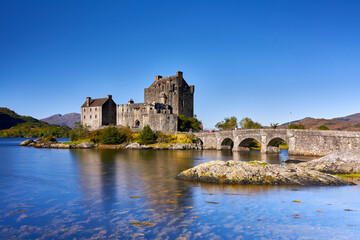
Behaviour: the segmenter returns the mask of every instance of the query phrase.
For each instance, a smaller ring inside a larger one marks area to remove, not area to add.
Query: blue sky
[[[168,1],[53,1],[41,0],[25,1],[1,0],[0,5],[0,106],[8,107],[20,114],[42,118],[58,113],[80,112],[80,107],[87,96],[97,98],[112,94],[117,104],[126,103],[131,96],[136,102],[143,102],[143,89],[152,83],[155,75],[170,76],[181,70],[187,83],[195,85],[195,112],[207,128],[212,127],[226,116],[249,117],[265,125],[275,122],[282,123],[288,121],[290,111],[293,120],[309,116],[329,118],[360,112],[360,1],[294,1],[290,0],[276,1]]]

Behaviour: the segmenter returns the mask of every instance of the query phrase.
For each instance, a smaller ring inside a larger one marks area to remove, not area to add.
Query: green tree
[[[71,141],[76,141],[80,139],[78,138],[83,138],[89,135],[90,133],[90,131],[88,127],[81,124],[81,122],[75,122],[75,126],[73,130],[70,132],[69,137]]]
[[[106,128],[105,129],[100,138],[101,143],[106,144],[119,144],[123,143],[126,139],[126,135],[118,131],[116,127],[110,126]]]
[[[261,123],[255,122],[251,119],[247,117],[241,120],[239,124],[242,129],[258,129],[262,128],[262,125],[260,124]]]
[[[305,127],[303,125],[299,124],[298,125],[293,123],[289,125],[288,124],[288,129],[305,129]]]
[[[275,129],[278,127],[279,123],[270,123],[270,128]]]
[[[186,117],[183,115],[179,115],[178,118],[178,131],[187,131],[191,129],[195,131],[197,131],[201,130],[203,126],[201,121],[200,121],[196,118],[196,114],[194,117]]]
[[[220,122],[219,122],[214,126],[218,129],[223,130],[234,129],[238,127],[237,120],[238,119],[234,116],[233,116],[229,118],[224,118],[224,120]]]
[[[326,125],[322,125],[318,127],[318,130],[329,130],[329,129]]]
[[[151,144],[156,142],[156,135],[152,130],[149,125],[145,125],[141,132],[139,136],[139,142],[142,144]]]

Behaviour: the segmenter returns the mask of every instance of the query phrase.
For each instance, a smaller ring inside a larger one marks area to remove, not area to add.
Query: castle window
[[[95,115],[95,118],[97,118],[97,115]]]
[[[87,116],[84,116],[84,120],[86,117]]]
[[[95,111],[97,111],[97,108],[95,108]]]
[[[92,117],[92,115],[90,115],[90,120]]]
[[[84,112],[86,112],[86,109],[83,109]]]
[[[90,109],[90,113],[92,111],[91,107]]]

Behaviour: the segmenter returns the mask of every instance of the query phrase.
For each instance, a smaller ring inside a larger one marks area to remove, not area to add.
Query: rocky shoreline
[[[355,185],[354,183],[344,180],[339,177],[313,170],[293,164],[286,166],[275,164],[269,164],[262,162],[260,162],[226,161],[228,162],[218,160],[205,163],[181,172],[176,178],[180,180],[184,180],[200,182],[233,184],[245,184],[268,185],[289,185],[312,186],[330,186],[351,185]]]
[[[299,166],[326,173],[333,174],[360,174],[360,150],[353,150],[351,151],[344,151],[331,154],[325,156],[318,159],[312,160],[311,161],[298,164]]]
[[[236,184],[251,184],[274,185],[326,186],[355,185],[355,184],[332,174],[360,174],[360,150],[354,150],[352,151],[340,152],[328,155],[321,158],[296,164],[289,164],[285,166],[255,161],[251,162],[235,161],[211,161],[181,172],[176,178],[180,180],[215,183]],[[78,144],[67,144],[55,142],[43,142],[40,138],[35,140],[27,139],[18,145],[39,148],[76,149],[89,149],[93,148],[102,149],[131,149],[180,150],[202,150],[201,144],[180,144],[166,145],[162,144],[144,145],[137,143],[127,143],[119,145],[101,145],[85,142]]]
[[[356,185],[352,183],[330,174],[345,174],[349,175],[354,174],[360,174],[360,150],[353,150],[351,151],[339,152],[332,154],[313,160],[296,164],[291,164],[284,166],[273,164],[271,165],[264,162],[220,161],[214,161],[202,164],[182,172],[177,177],[177,179],[184,180],[203,182],[234,184],[252,184],[275,185],[302,185],[306,186],[313,185],[328,185],[332,186],[347,185]]]
[[[55,141],[51,142],[44,142],[39,138],[35,140],[28,139],[24,141],[19,144],[19,146],[23,146],[39,148],[44,148],[67,149],[90,149],[94,148],[105,149],[144,149],[167,150],[202,150],[202,146],[198,144],[194,143],[188,144],[170,144],[165,146],[160,144],[146,145],[142,145],[138,143],[129,143],[117,145],[112,145],[94,144],[89,142],[85,142],[78,144],[69,144],[59,143]]]

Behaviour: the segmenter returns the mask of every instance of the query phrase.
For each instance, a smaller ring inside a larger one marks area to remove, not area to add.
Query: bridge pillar
[[[262,132],[261,135],[261,140],[260,145],[261,143],[261,148],[260,152],[263,153],[267,153],[267,137],[266,132]]]
[[[240,145],[239,141],[239,137],[234,135],[234,143],[232,151],[239,151],[239,143]]]

